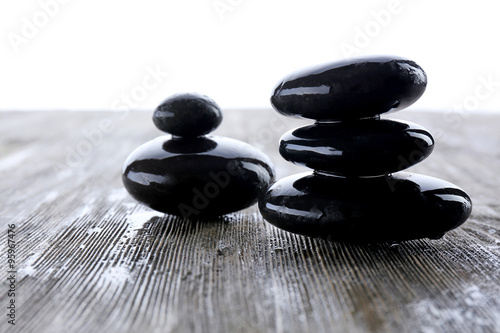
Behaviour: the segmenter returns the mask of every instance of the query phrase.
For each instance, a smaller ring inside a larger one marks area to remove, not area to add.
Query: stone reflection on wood
[[[274,170],[267,156],[247,143],[225,137],[206,135],[216,129],[222,121],[222,114],[218,105],[211,99],[206,96],[194,93],[175,94],[167,99],[155,110],[153,121],[160,130],[172,134],[159,137],[142,145],[131,153],[124,164],[122,178],[126,189],[135,199],[155,210],[191,219],[206,219],[237,211],[253,205],[266,190],[274,177]]]
[[[279,152],[287,161],[315,169],[311,172],[287,177],[273,184],[259,203],[260,212],[268,222],[287,231],[330,240],[367,243],[384,242],[396,242],[421,238],[439,239],[447,232],[463,224],[471,214],[472,204],[470,198],[462,189],[446,181],[423,175],[401,171],[419,163],[430,155],[435,141],[429,132],[417,124],[387,119],[380,119],[380,115],[400,110],[414,103],[425,92],[427,77],[422,68],[412,61],[397,57],[380,56],[347,60],[328,64],[293,73],[278,84],[270,101],[276,111],[284,115],[317,120],[315,124],[298,128],[287,133],[281,139]]]

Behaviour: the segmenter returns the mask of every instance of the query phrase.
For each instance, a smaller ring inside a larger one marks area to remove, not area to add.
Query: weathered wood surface
[[[264,222],[255,206],[212,222],[195,223],[160,214],[138,205],[122,188],[120,176],[123,160],[134,148],[159,134],[150,120],[151,114],[142,112],[118,113],[48,112],[0,113],[1,142],[0,147],[1,197],[0,248],[2,252],[0,307],[1,332],[406,332],[500,332],[500,204],[498,200],[500,184],[500,116],[470,115],[467,119],[407,111],[394,115],[420,123],[436,134],[437,146],[431,157],[411,170],[450,180],[463,188],[473,197],[474,209],[470,221],[440,240],[422,240],[403,243],[362,246],[327,242],[286,233]],[[277,153],[277,140],[287,130],[304,122],[286,119],[269,110],[256,111],[228,111],[218,134],[245,140],[264,150],[274,161],[280,177],[303,170],[280,159]],[[6,256],[7,224],[16,224],[17,257],[16,326],[7,325],[8,288]]]

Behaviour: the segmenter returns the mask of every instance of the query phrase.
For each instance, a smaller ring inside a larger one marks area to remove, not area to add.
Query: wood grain
[[[449,180],[465,189],[473,199],[474,211],[468,222],[439,240],[419,240],[400,244],[356,245],[328,242],[287,233],[264,222],[256,207],[206,222],[191,222],[152,211],[139,205],[127,195],[121,184],[121,166],[126,157],[135,147],[161,134],[153,126],[148,112],[113,113],[109,112],[42,112],[0,113],[0,159],[1,185],[0,247],[2,251],[0,307],[0,332],[404,332],[500,332],[500,204],[498,200],[500,184],[500,116],[472,115],[460,122],[450,122],[442,114],[406,111],[395,115],[425,125],[436,136],[437,146],[430,158],[410,170]],[[307,122],[287,119],[267,110],[249,111],[229,110],[218,133],[246,141],[265,151],[274,161],[279,177],[305,170],[283,161],[277,154],[278,138],[287,130]],[[7,224],[16,224],[17,257],[16,327],[7,324],[6,307],[9,302],[6,259]]]

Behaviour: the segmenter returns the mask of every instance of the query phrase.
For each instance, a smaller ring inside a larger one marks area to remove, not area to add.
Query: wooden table
[[[332,243],[291,234],[277,229],[264,221],[255,206],[210,222],[190,222],[153,211],[136,203],[123,189],[120,177],[123,162],[133,148],[161,134],[151,123],[151,112],[42,112],[0,113],[1,227],[0,232],[1,265],[0,332],[369,332],[500,332],[500,176],[500,116],[444,114],[407,111],[393,115],[421,123],[435,135],[437,142],[433,155],[410,170],[442,178],[457,184],[469,193],[474,203],[473,215],[463,226],[439,240],[419,240],[400,244],[358,245]],[[273,159],[279,177],[305,170],[284,161],[277,154],[278,139],[286,130],[308,122],[287,119],[269,110],[251,111],[225,111],[225,122],[215,133],[244,140],[265,151]],[[9,224],[15,224],[15,298],[6,295],[10,287],[7,254]],[[15,327],[7,323],[10,300],[15,302]]]

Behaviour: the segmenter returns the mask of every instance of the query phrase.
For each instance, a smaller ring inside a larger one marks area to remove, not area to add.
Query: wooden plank
[[[473,197],[474,209],[469,222],[439,240],[419,240],[400,244],[356,245],[327,242],[291,234],[266,224],[255,207],[208,222],[191,222],[152,211],[139,205],[127,195],[121,184],[120,174],[123,160],[135,147],[161,134],[153,126],[148,112],[111,113],[107,112],[40,112],[0,113],[1,230],[0,241],[2,252],[0,305],[3,310],[0,332],[14,331],[6,319],[8,296],[6,252],[8,224],[16,224],[16,331],[24,332],[295,332],[500,332],[500,206],[498,199],[500,156],[500,116],[471,115],[460,124],[438,114],[407,111],[394,115],[420,123],[436,134],[437,146],[430,158],[410,170],[446,179],[464,188]],[[264,150],[274,161],[279,177],[305,170],[284,161],[277,154],[278,139],[285,131],[306,122],[286,119],[268,110],[244,111],[229,110],[218,133],[246,141]]]

